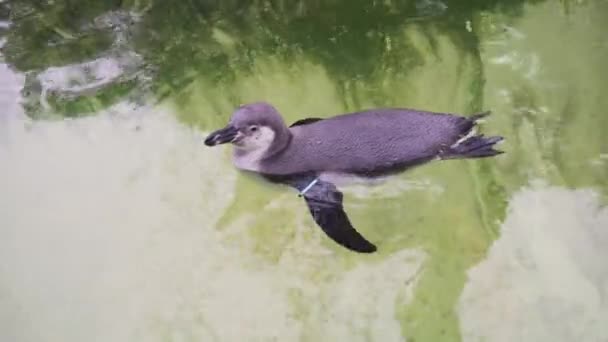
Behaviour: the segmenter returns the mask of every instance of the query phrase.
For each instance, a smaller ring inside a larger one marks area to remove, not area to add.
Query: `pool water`
[[[0,341],[11,341],[465,341],[608,341],[608,95],[608,1],[602,0],[460,2],[455,0],[381,1],[151,1],[20,1],[0,2],[0,325]],[[380,249],[373,255],[354,254],[332,242],[320,230],[293,189],[267,184],[233,169],[229,147],[208,148],[202,143],[208,132],[224,125],[238,104],[265,100],[275,105],[288,122],[377,107],[405,107],[467,115],[491,109],[480,131],[505,137],[502,155],[491,159],[439,161],[406,172],[376,187],[356,186],[344,188],[345,208],[355,227]]]

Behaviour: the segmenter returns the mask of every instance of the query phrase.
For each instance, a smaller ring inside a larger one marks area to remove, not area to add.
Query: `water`
[[[608,341],[608,292],[608,136],[607,98],[608,82],[608,1],[502,1],[461,3],[457,1],[295,1],[79,2],[48,2],[13,1],[0,3],[0,43],[3,47],[0,68],[0,302],[0,340],[7,341]],[[380,248],[375,256],[360,256],[341,249],[325,237],[292,190],[263,184],[233,170],[227,148],[207,149],[201,141],[209,130],[222,126],[236,105],[257,99],[273,102],[289,121],[379,106],[402,106],[467,114],[489,109],[493,112],[481,128],[487,133],[505,135],[504,155],[494,159],[430,164],[407,173],[375,189],[360,186],[344,189],[346,208],[356,227]]]

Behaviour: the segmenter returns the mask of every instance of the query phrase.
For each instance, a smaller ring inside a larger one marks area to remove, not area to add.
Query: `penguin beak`
[[[204,142],[208,146],[213,146],[226,143],[233,142],[239,133],[238,129],[230,125],[229,125],[224,128],[218,130],[208,135]]]

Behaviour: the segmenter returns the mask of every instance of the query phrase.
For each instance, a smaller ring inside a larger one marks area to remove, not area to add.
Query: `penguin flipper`
[[[350,250],[361,253],[372,253],[377,250],[376,246],[364,238],[352,225],[343,207],[343,194],[337,189],[335,185],[329,182],[318,180],[311,187],[310,184],[314,181],[315,177],[307,177],[290,182],[290,185],[296,187],[301,193],[304,189],[308,188],[302,196],[304,197],[307,205],[312,216],[317,224],[325,233],[329,237],[337,243]]]

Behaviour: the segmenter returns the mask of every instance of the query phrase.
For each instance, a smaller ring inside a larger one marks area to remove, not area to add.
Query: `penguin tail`
[[[460,159],[477,158],[492,157],[504,153],[504,151],[494,149],[495,144],[503,140],[504,138],[500,136],[485,137],[483,134],[479,135],[471,136],[463,140],[460,140],[451,146],[439,155],[441,159]]]

